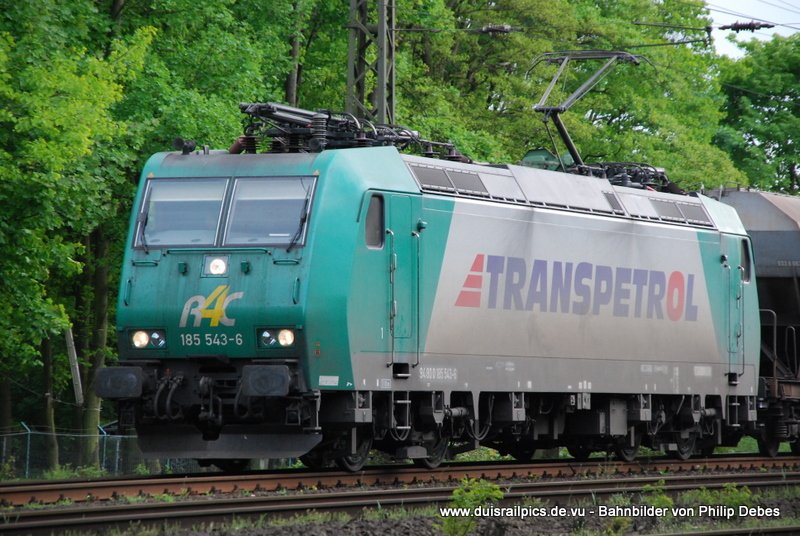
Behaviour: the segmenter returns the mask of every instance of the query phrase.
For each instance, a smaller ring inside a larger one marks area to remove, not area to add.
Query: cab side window
[[[383,247],[384,241],[384,200],[382,195],[373,195],[370,200],[365,223],[365,241],[368,248],[379,249]]]
[[[750,253],[750,249],[748,240],[742,238],[741,243],[741,260],[742,272],[741,277],[743,282],[749,282],[751,278],[752,267],[752,263]]]

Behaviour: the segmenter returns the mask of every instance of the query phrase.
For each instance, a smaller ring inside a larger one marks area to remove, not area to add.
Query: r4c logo
[[[234,326],[236,319],[231,319],[226,316],[226,309],[230,302],[243,297],[244,292],[237,292],[229,294],[229,285],[220,285],[208,296],[198,295],[190,297],[184,305],[179,326],[186,327],[190,313],[193,317],[193,327],[200,327],[203,319],[210,319],[210,327],[216,327],[221,324],[225,326]]]

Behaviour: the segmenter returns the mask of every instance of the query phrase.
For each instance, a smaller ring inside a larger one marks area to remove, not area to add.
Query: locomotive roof
[[[711,229],[742,234],[744,230],[736,217],[713,200],[697,195],[681,195],[659,192],[642,188],[632,188],[612,185],[607,179],[565,173],[514,165],[475,165],[408,155],[402,155],[423,192],[443,194],[458,197],[489,200],[520,205],[546,207],[581,212],[602,214],[639,220],[660,222]]]
[[[510,164],[496,165],[474,164],[403,154],[390,147],[327,150],[320,153],[293,153],[229,154],[223,151],[214,151],[199,158],[177,153],[158,153],[145,167],[146,176],[157,169],[171,176],[192,176],[202,169],[202,175],[237,176],[258,175],[264,172],[265,158],[269,158],[270,173],[315,173],[320,155],[327,154],[335,160],[340,151],[381,151],[386,159],[388,149],[402,159],[422,192],[532,207],[542,207],[645,221],[657,222],[743,234],[744,228],[731,207],[701,195],[681,195],[636,188],[612,185],[607,179],[566,173]]]

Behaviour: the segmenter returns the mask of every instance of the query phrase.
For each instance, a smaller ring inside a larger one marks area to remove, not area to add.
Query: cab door
[[[743,334],[744,296],[743,287],[745,280],[749,279],[750,269],[749,247],[746,239],[738,237],[723,235],[723,248],[722,263],[726,281],[727,325],[728,352],[729,356],[728,371],[729,382],[738,381],[738,377],[744,372],[744,353]]]
[[[393,194],[389,197],[389,206],[386,232],[387,244],[389,285],[390,283],[389,321],[391,340],[391,360],[396,378],[408,377],[411,366],[418,363],[418,326],[419,286],[418,282],[419,252],[419,234],[414,226],[416,221],[413,214],[414,199],[409,195]]]

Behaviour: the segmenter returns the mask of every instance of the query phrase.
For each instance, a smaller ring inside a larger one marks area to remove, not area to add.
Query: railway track
[[[99,532],[111,526],[125,527],[132,521],[147,524],[177,523],[185,526],[263,514],[286,515],[312,510],[360,512],[365,508],[413,507],[447,503],[460,480],[466,477],[501,481],[507,503],[536,497],[560,504],[594,501],[619,493],[634,494],[655,485],[670,495],[701,487],[711,490],[733,483],[757,490],[780,486],[800,486],[800,458],[787,456],[774,459],[726,456],[680,462],[661,458],[644,459],[635,463],[608,461],[577,463],[570,461],[538,461],[534,463],[452,464],[433,471],[407,466],[370,467],[358,474],[324,471],[287,470],[237,475],[206,474],[138,479],[107,479],[87,481],[17,483],[0,485],[0,499],[7,507],[0,514],[0,532],[12,534],[49,534],[66,530]],[[63,506],[30,508],[20,507],[29,503],[54,504],[60,502]],[[139,496],[133,502],[107,500]],[[796,532],[769,532],[774,533],[800,533],[800,527],[795,527]]]
[[[633,462],[593,459],[586,462],[575,462],[571,460],[539,460],[529,463],[504,462],[491,464],[481,463],[446,464],[435,470],[424,469],[409,465],[369,466],[357,473],[346,473],[336,470],[312,471],[301,469],[293,469],[228,475],[217,473],[207,473],[167,477],[161,476],[125,479],[112,478],[78,481],[41,481],[0,484],[0,505],[16,507],[32,503],[41,504],[52,504],[60,502],[88,502],[109,500],[125,497],[171,495],[180,496],[311,489],[332,489],[356,486],[385,486],[450,483],[466,478],[483,478],[495,480],[617,476],[628,476],[652,474],[678,474],[684,472],[787,471],[800,470],[800,457],[788,456],[769,458],[730,455],[679,461],[660,457],[639,459]]]
[[[367,507],[417,506],[448,503],[456,484],[399,489],[365,489],[279,495],[274,493],[244,497],[196,497],[180,496],[173,502],[154,502],[127,504],[106,504],[90,503],[79,507],[42,509],[20,509],[3,514],[0,531],[30,533],[60,529],[84,530],[124,524],[134,519],[143,522],[203,522],[228,518],[233,515],[243,516],[273,512],[282,514],[312,510],[360,510]],[[638,493],[650,486],[657,485],[667,493],[677,493],[702,486],[708,489],[719,489],[730,483],[747,486],[751,489],[763,489],[778,486],[800,486],[800,471],[783,472],[726,474],[660,475],[620,478],[599,478],[575,480],[554,480],[546,482],[515,482],[503,484],[506,501],[517,501],[527,498],[541,498],[556,502],[579,501],[588,497],[599,498],[621,493]]]

